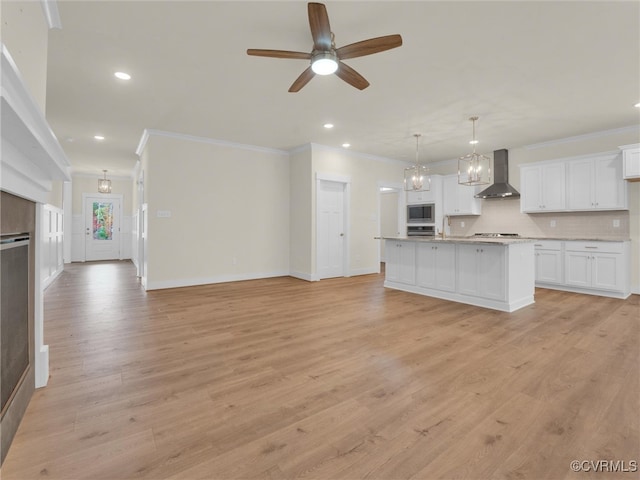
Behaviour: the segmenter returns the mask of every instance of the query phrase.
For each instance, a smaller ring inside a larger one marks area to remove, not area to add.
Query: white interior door
[[[317,195],[318,208],[317,235],[317,268],[319,279],[327,278],[340,277],[345,275],[345,198],[345,183],[320,180]]]
[[[121,246],[120,241],[121,206],[121,199],[118,197],[105,196],[85,196],[85,257],[86,261],[93,261],[119,259]]]

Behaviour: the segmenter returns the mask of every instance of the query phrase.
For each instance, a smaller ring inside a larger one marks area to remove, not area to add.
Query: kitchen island
[[[436,237],[383,237],[385,244],[385,256],[386,268],[385,287],[507,312],[511,312],[534,303],[535,277],[534,240],[518,238]]]

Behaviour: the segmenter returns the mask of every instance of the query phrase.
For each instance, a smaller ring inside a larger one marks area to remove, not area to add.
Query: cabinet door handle
[[[596,246],[585,246],[585,248],[590,249],[598,249],[598,247]]]

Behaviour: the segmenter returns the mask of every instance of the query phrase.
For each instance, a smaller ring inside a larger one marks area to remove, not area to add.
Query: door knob
[[[343,237],[344,235],[344,233],[341,233],[340,236]]]

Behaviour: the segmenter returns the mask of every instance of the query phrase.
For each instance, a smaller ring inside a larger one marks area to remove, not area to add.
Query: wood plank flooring
[[[129,262],[71,264],[45,294],[45,341],[50,347],[50,382],[35,394],[1,471],[2,479],[221,479],[276,478],[341,479],[410,479],[464,478],[475,479],[638,478],[636,473],[572,473],[571,460],[640,460],[640,296],[622,300],[537,289],[535,305],[510,314],[384,289],[381,274],[310,283],[287,277],[144,293]]]

